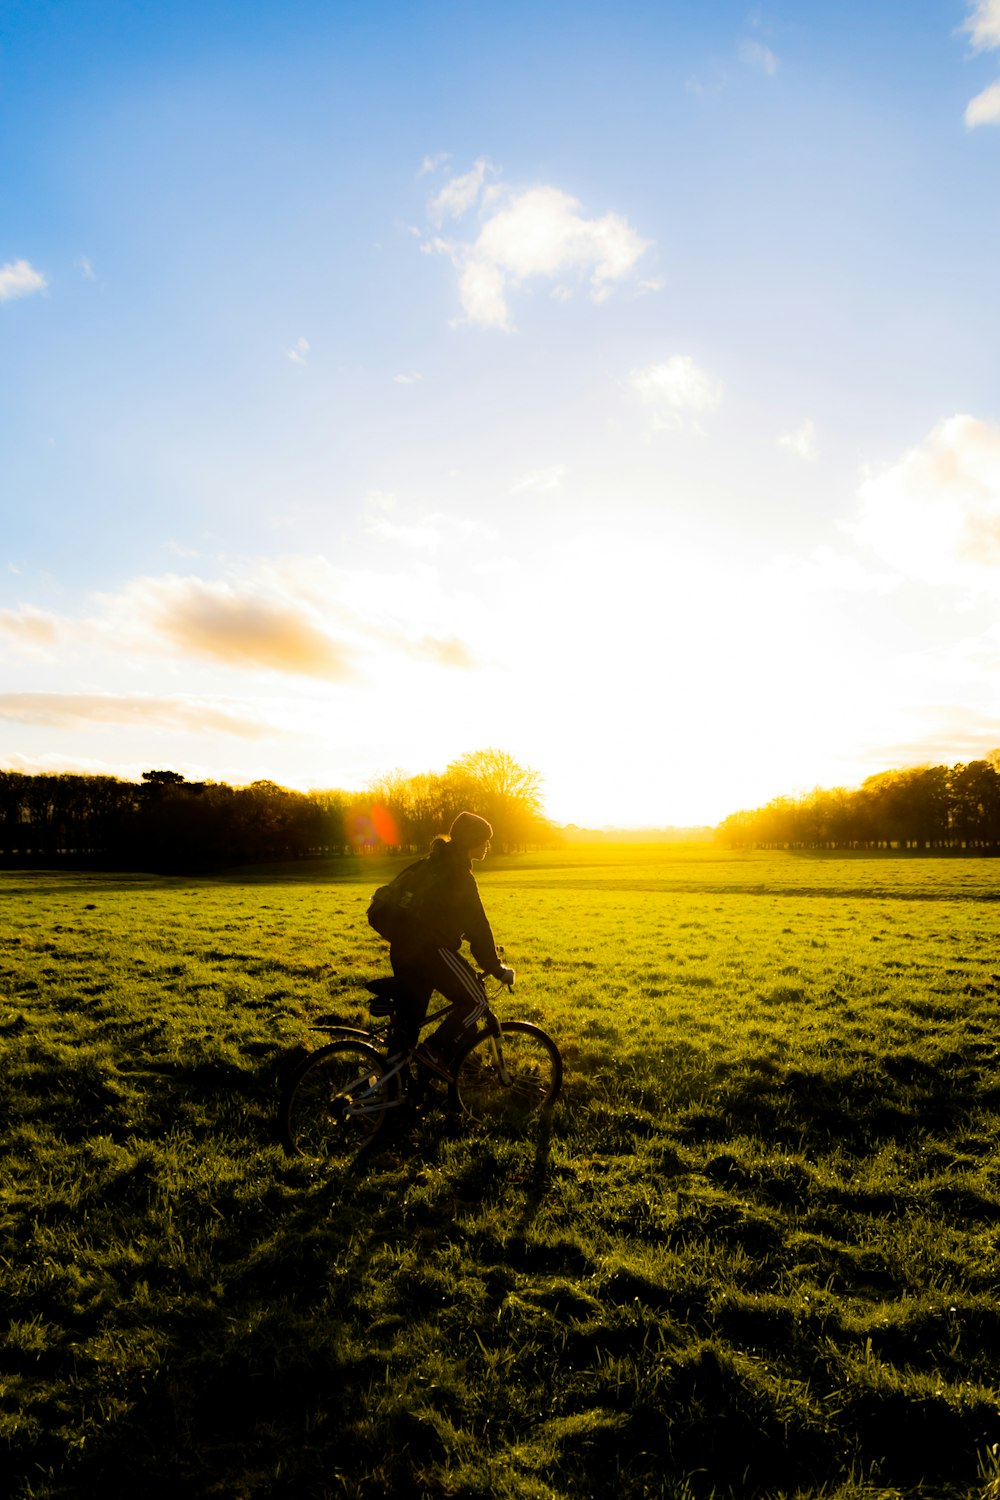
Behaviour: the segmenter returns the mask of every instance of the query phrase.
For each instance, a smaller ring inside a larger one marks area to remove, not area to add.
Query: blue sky
[[[497,744],[541,771],[552,816],[585,823],[699,822],[815,785],[850,784],[891,765],[965,761],[1000,746],[1000,383],[1000,0],[817,7],[667,4],[33,4],[0,8],[0,764],[28,771],[78,768],[131,776],[160,765],[200,778],[359,788],[384,771],[438,769],[467,750]]]

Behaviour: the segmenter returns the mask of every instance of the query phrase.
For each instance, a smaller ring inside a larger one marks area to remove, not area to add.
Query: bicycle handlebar
[[[513,990],[516,975],[514,969],[508,965],[503,965],[500,974],[492,973],[488,973],[483,970],[480,974],[480,979],[484,982],[488,979],[494,979],[509,991]]]

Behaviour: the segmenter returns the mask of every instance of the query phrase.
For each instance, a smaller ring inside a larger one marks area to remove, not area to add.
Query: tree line
[[[788,848],[942,850],[991,852],[1000,849],[1000,751],[994,751],[987,759],[951,766],[928,766],[883,772],[866,779],[858,789],[817,789],[799,798],[780,797],[757,809],[736,812],[725,818],[716,831],[719,839],[732,847]]]
[[[138,783],[110,776],[67,773],[33,775],[0,770],[0,860],[5,864],[66,864],[154,870],[187,869],[381,851],[419,854],[466,807],[478,812],[494,826],[494,847],[503,852],[556,842],[557,834],[542,812],[541,776],[501,750],[487,749],[466,754],[442,771],[409,776],[397,771],[373,781],[364,793],[335,790],[297,792],[263,779],[241,788],[214,782],[190,782],[174,770],[146,770]]]

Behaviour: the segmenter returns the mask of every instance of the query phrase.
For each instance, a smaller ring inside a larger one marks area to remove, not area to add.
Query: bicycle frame
[[[381,1074],[373,1084],[370,1074],[359,1075],[357,1082],[367,1078],[366,1087],[356,1092],[354,1084],[349,1085],[347,1091],[342,1091],[335,1096],[335,1100],[346,1102],[345,1117],[385,1114],[390,1110],[402,1107],[403,1099],[399,1092],[393,1099],[378,1098],[381,1086],[387,1078],[395,1076],[406,1060],[404,1056],[396,1067],[389,1072]]]
[[[402,1108],[405,1102],[405,1086],[397,1090],[393,1099],[385,1099],[384,1086],[387,1081],[404,1074],[412,1056],[412,1050],[397,1055],[392,1063],[373,1083],[367,1074],[359,1074],[357,1080],[335,1096],[336,1100],[344,1102],[346,1117],[380,1114]],[[339,1034],[382,1040],[392,1028],[394,1018],[391,1014],[376,1024],[355,1028],[332,1022],[316,1024],[311,1028],[335,1036]],[[511,1086],[512,1078],[504,1062],[499,1021],[488,1002],[483,1022],[503,1086]],[[457,1007],[453,1000],[424,1016],[420,1030],[442,1018]],[[367,1079],[366,1085],[357,1092],[355,1085]],[[485,975],[479,975],[480,979],[485,988]]]
[[[397,1055],[394,1063],[383,1072],[374,1083],[369,1079],[367,1086],[357,1093],[352,1085],[334,1097],[347,1101],[346,1115],[353,1116],[382,1113],[401,1108],[404,1103],[403,1090],[398,1091],[393,1099],[376,1098],[388,1080],[402,1074],[412,1057],[412,1050]],[[504,1062],[499,1019],[488,1006],[484,1021],[489,1043],[501,1080],[506,1088],[512,1085],[512,1078]],[[455,1009],[453,1001],[425,1018],[424,1026]],[[391,1019],[369,1029],[368,1036],[380,1036],[391,1027]],[[341,1027],[324,1026],[313,1028],[335,1033]],[[359,1074],[358,1082],[369,1075]]]
[[[370,1007],[367,1027],[343,1024],[331,1015],[314,1019],[313,1028],[328,1035],[329,1043],[304,1056],[282,1088],[279,1113],[283,1144],[290,1155],[314,1155],[318,1160],[353,1145],[364,1151],[378,1139],[388,1111],[396,1110],[396,1119],[434,1103],[437,1068],[428,1066],[408,1048],[387,1047],[398,1018],[389,1011],[396,998],[392,979],[368,983],[367,987],[380,1003]],[[450,1108],[479,1122],[547,1107],[559,1096],[564,1068],[557,1046],[542,1028],[524,1020],[500,1020],[491,1003],[501,985],[494,989],[484,984],[486,1003],[478,1024],[457,1041],[451,1073],[445,1076]],[[462,1003],[445,1001],[424,1017],[420,1030],[439,1022]]]

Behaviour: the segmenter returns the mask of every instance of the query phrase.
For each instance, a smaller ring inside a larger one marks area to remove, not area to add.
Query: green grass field
[[[740,854],[671,847],[580,849],[488,863],[479,884],[519,982],[499,1013],[542,1021],[566,1057],[564,1098],[530,1136],[459,1128],[438,1110],[364,1166],[316,1170],[275,1145],[276,1080],[317,1017],[364,1018],[362,980],[385,970],[384,948],[364,923],[368,891],[385,877],[385,860],[193,880],[63,873],[0,872],[0,1084],[3,1167],[0,1488],[13,1496],[436,1497],[984,1497],[1000,1490],[1000,1068],[1000,864],[991,860]]]

